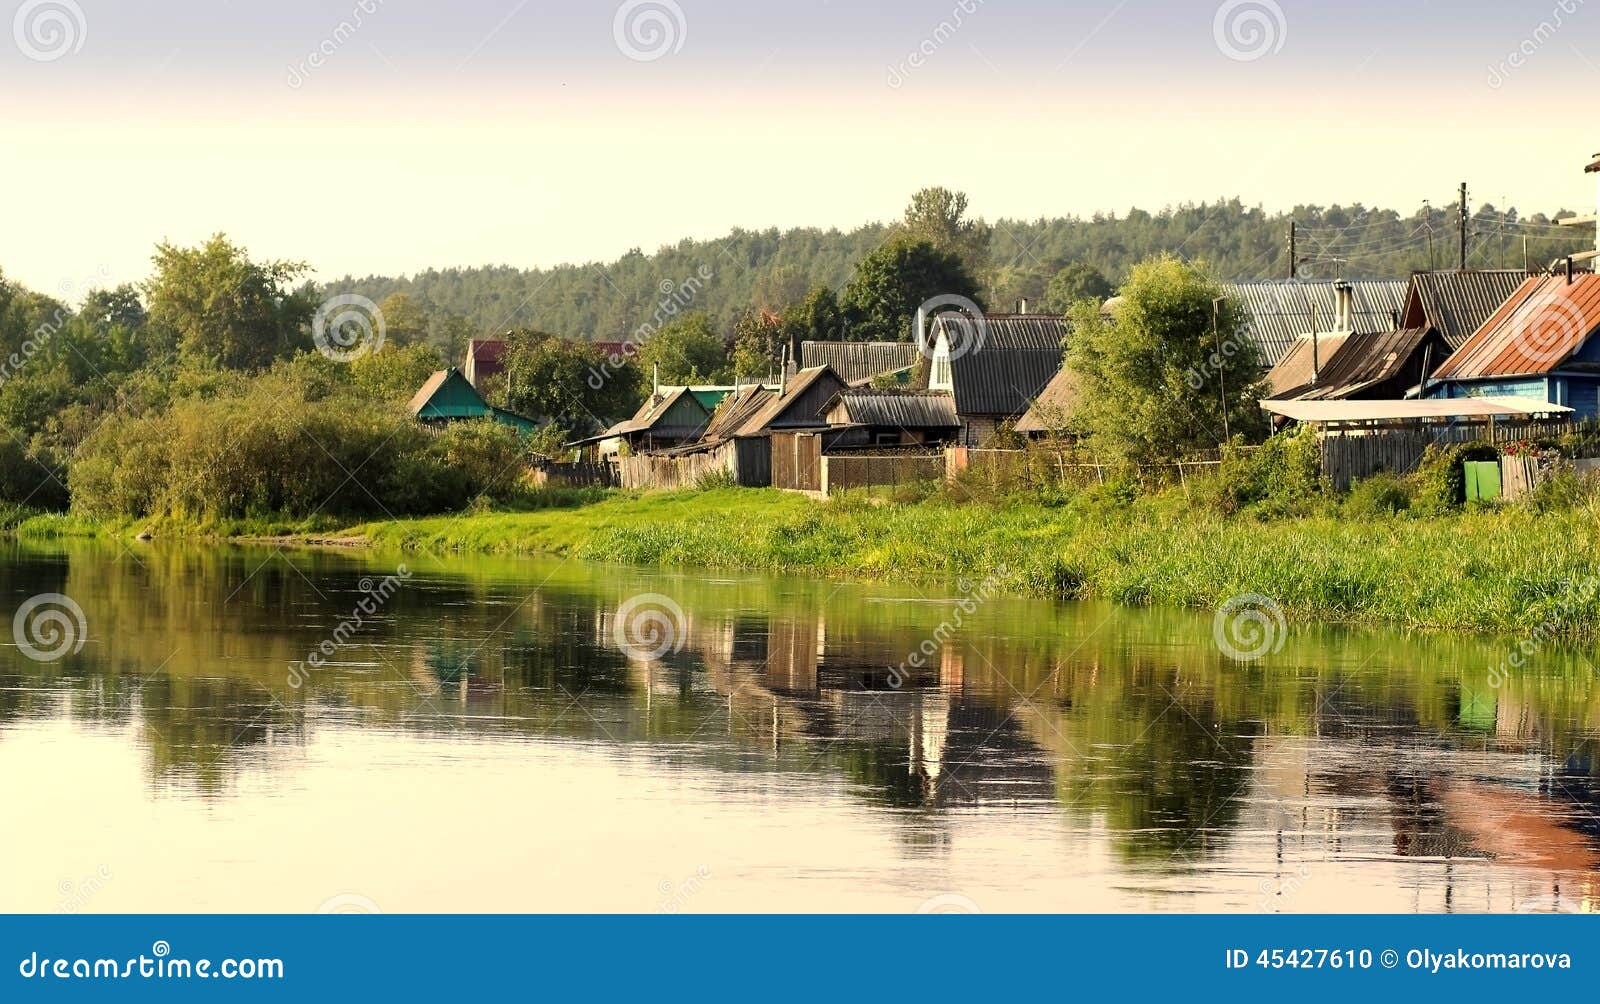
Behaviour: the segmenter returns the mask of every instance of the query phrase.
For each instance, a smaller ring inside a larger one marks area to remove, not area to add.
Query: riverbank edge
[[[1600,637],[1600,561],[1600,514],[1584,509],[1541,515],[1517,507],[1424,518],[1403,516],[1362,520],[1328,516],[1256,520],[1215,516],[1159,500],[1112,507],[1052,506],[1036,502],[953,502],[937,499],[898,505],[846,499],[819,500],[772,490],[716,489],[670,493],[618,493],[600,501],[568,507],[303,527],[263,520],[204,526],[165,520],[96,524],[70,516],[38,515],[17,523],[8,534],[23,539],[102,537],[203,540],[284,547],[357,548],[438,554],[547,555],[645,567],[706,568],[899,583],[984,582],[1000,592],[1039,597],[1104,600],[1130,607],[1167,606],[1207,610],[1261,609],[1269,619],[1395,626],[1430,631],[1577,639]]]

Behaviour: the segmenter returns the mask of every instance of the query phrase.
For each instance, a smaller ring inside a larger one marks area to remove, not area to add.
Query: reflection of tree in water
[[[149,750],[152,775],[160,780],[185,782],[210,795],[225,792],[232,774],[251,752],[265,753],[267,747],[285,742],[301,746],[305,740],[303,720],[259,688],[241,680],[211,678],[180,680],[158,674],[139,685],[139,698],[143,735]]]

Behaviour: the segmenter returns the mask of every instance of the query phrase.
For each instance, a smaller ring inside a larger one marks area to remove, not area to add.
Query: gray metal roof
[[[855,385],[870,382],[876,377],[906,369],[916,362],[918,355],[917,346],[910,342],[863,342],[801,341],[799,364],[802,369],[827,365],[849,384]]]
[[[1353,330],[1359,334],[1393,330],[1405,304],[1409,284],[1402,280],[1258,280],[1223,284],[1225,292],[1242,303],[1249,317],[1247,333],[1259,348],[1262,365],[1270,367],[1278,363],[1297,337],[1313,331],[1313,315],[1316,329],[1325,332],[1334,330],[1338,312],[1337,286],[1342,282],[1351,288]]]
[[[1459,349],[1518,289],[1529,273],[1521,269],[1415,272],[1411,280],[1404,321],[1407,326],[1431,325],[1443,335],[1451,350]]]
[[[957,428],[959,424],[953,399],[948,393],[927,391],[889,391],[854,389],[838,395],[830,407],[828,414],[830,424],[845,424],[908,429],[921,428]]]

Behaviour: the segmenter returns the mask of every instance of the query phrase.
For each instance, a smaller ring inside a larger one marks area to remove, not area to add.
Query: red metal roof
[[[1433,379],[1474,379],[1547,374],[1557,369],[1600,329],[1600,275],[1580,274],[1569,280],[1563,275],[1532,276],[1434,373]]]
[[[469,356],[479,363],[497,363],[501,361],[506,350],[506,342],[496,339],[473,339],[469,341],[468,350]]]

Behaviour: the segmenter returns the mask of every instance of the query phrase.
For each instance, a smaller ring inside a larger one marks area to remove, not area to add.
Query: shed
[[[1600,417],[1600,340],[1593,337],[1600,329],[1600,276],[1584,272],[1570,277],[1558,274],[1528,277],[1505,303],[1431,376],[1429,396],[1448,398],[1491,396],[1519,398],[1537,404],[1570,406],[1580,418]]]
[[[1067,367],[1062,367],[1030,405],[1028,409],[1015,425],[1016,432],[1030,437],[1039,438],[1061,433],[1068,428],[1078,399],[1079,390],[1075,374]]]
[[[488,418],[524,431],[534,431],[539,424],[532,420],[489,404],[457,368],[433,372],[412,398],[408,406],[409,413],[420,421],[431,424],[442,424],[447,422]]]

